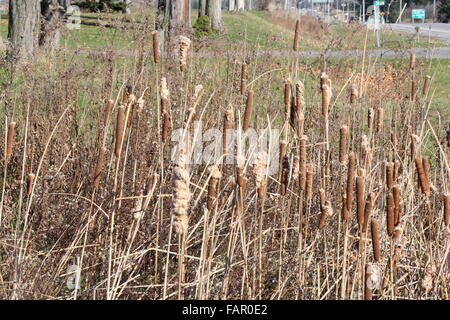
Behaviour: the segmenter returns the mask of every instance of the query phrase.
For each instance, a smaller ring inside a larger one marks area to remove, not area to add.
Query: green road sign
[[[425,9],[413,9],[412,12],[412,18],[415,19],[425,19]]]
[[[373,5],[376,6],[384,6],[385,5],[385,1],[374,1]]]

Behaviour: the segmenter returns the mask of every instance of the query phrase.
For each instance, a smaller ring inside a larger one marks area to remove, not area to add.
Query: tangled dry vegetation
[[[329,62],[293,58],[275,60],[247,56],[243,50],[233,59],[208,59],[189,54],[195,44],[185,37],[173,43],[179,54],[157,56],[155,35],[147,35],[132,59],[122,59],[107,51],[100,55],[72,56],[64,52],[41,56],[37,61],[10,75],[1,97],[5,112],[0,221],[0,296],[4,299],[377,299],[449,299],[450,128],[448,129],[448,109],[430,111],[434,79],[425,75],[425,67],[413,56],[404,58],[402,70],[384,69],[384,62],[360,59],[342,71],[345,61]],[[225,156],[193,163],[191,156],[196,146],[170,139],[178,127],[184,137],[195,135],[198,120],[205,129],[237,129],[237,138],[227,134],[219,136],[219,150],[238,156],[229,164]],[[262,129],[271,139],[257,143],[276,146],[277,154],[255,150],[244,136],[252,128]],[[387,80],[380,85],[372,83],[377,75]],[[268,168],[274,164],[281,169],[269,174]],[[233,148],[223,148],[234,140]]]

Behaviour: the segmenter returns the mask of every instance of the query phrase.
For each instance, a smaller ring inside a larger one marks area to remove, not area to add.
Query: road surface
[[[430,37],[439,39],[449,44],[450,44],[450,24],[440,23],[399,23],[397,24],[385,24],[384,27],[386,29],[395,31],[416,34],[416,27],[420,28],[419,29],[419,37]]]

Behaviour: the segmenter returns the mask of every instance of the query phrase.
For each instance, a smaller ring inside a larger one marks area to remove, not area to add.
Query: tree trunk
[[[71,0],[59,0],[59,3],[64,9],[65,10],[67,11],[68,7],[71,6]]]
[[[29,59],[33,56],[34,52],[38,45],[38,41],[40,16],[40,0],[9,0],[9,7],[8,37],[11,46],[8,55],[12,58],[19,60]]]
[[[236,0],[236,11],[244,11],[245,9],[245,0]]]
[[[199,6],[198,15],[199,17],[205,15],[206,15],[207,0],[199,0]]]
[[[168,0],[169,6],[170,15],[169,24],[169,32],[173,34],[179,34],[186,33],[190,25],[188,19],[189,15],[188,13],[189,7],[188,9],[189,0]]]
[[[166,5],[166,0],[158,0],[157,14],[156,17],[155,25],[156,29],[158,32],[158,45],[159,55],[161,55],[164,51],[165,36],[168,14],[168,8]]]
[[[65,11],[64,7],[60,5],[60,0],[41,0],[41,16],[42,14],[41,32],[39,38],[39,44],[42,46],[46,46],[55,47],[59,46],[60,34],[60,29],[64,22],[64,17]]]
[[[217,31],[221,31],[222,27],[221,12],[221,0],[208,0],[207,14],[209,17],[211,22],[211,26],[213,30]]]

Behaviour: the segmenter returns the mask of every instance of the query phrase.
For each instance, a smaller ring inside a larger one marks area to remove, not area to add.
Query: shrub
[[[194,33],[195,37],[197,37],[208,36],[212,31],[210,24],[210,20],[208,16],[204,15],[199,17],[193,27],[194,29]]]

